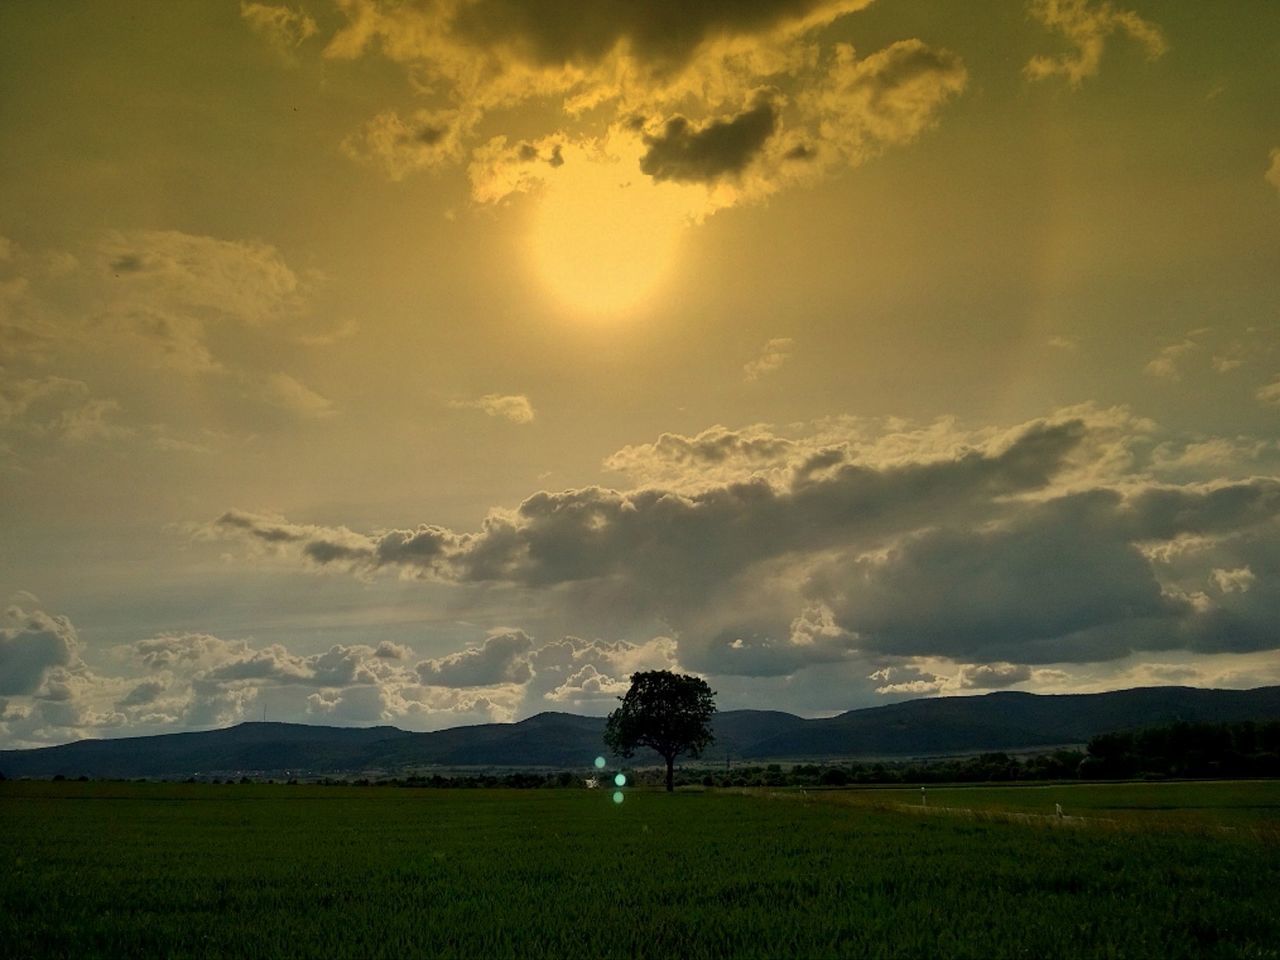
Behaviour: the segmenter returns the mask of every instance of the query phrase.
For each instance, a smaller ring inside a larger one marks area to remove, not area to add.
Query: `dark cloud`
[[[1280,515],[1280,480],[1273,478],[1253,478],[1243,481],[1214,483],[1185,487],[1151,487],[1132,497],[1120,517],[1134,538],[1164,540],[1183,535],[1214,535],[1268,522]]]
[[[1017,675],[1017,665],[1118,660],[1140,650],[1261,651],[1278,645],[1273,625],[1280,619],[1280,479],[1264,478],[1172,485],[1134,474],[1106,484],[1079,472],[1123,440],[1114,417],[1071,417],[1034,422],[979,442],[933,436],[927,449],[911,451],[899,435],[880,446],[777,439],[764,431],[711,430],[693,437],[666,435],[653,444],[626,448],[607,463],[640,475],[653,464],[694,473],[725,469],[730,478],[692,489],[653,485],[622,491],[595,487],[533,494],[512,511],[493,511],[476,532],[462,533],[435,526],[364,534],[233,513],[219,521],[220,529],[363,574],[387,567],[437,581],[553,591],[567,615],[655,625],[678,634],[680,663],[707,672],[770,676],[851,658],[947,658],[958,664],[1013,664],[956,681],[989,688]],[[421,679],[446,685],[519,682],[529,646],[520,638],[487,644],[419,667]],[[610,664],[592,664],[606,678],[621,675]]]
[[[417,131],[415,138],[417,142],[426,146],[435,146],[445,139],[449,133],[449,128],[438,126],[424,126]]]
[[[216,531],[238,532],[271,544],[299,544],[303,554],[317,564],[343,563],[355,569],[401,566],[428,577],[459,582],[503,582],[533,587],[620,577],[635,589],[672,596],[700,591],[708,584],[769,557],[857,541],[869,542],[956,513],[977,517],[990,510],[991,499],[1043,488],[1081,439],[1085,429],[1079,421],[1033,424],[999,451],[966,450],[949,460],[878,467],[835,461],[821,476],[799,471],[790,486],[777,486],[760,477],[684,495],[655,487],[626,492],[595,487],[531,495],[514,512],[490,514],[477,534],[461,534],[431,525],[369,537],[341,528],[309,527],[231,510],[213,524]]]
[[[456,34],[467,43],[486,48],[504,46],[519,58],[540,66],[587,65],[597,63],[624,43],[631,54],[656,69],[674,69],[685,65],[703,44],[713,39],[762,34],[808,19],[824,22],[867,5],[871,0],[700,0],[696,4],[670,0],[509,0],[479,0],[462,6],[453,25]]]
[[[1011,520],[994,527],[948,527],[912,535],[884,554],[861,558],[830,573],[837,621],[859,636],[862,650],[905,656],[943,656],[958,660],[1042,662],[1117,659],[1132,651],[1126,636],[1140,637],[1144,623],[1174,620],[1190,612],[1188,601],[1164,594],[1149,562],[1117,527],[1118,496],[1109,493],[1091,493],[1061,498],[1022,509]]]
[[[12,606],[5,614],[10,625],[0,629],[0,695],[28,695],[36,693],[54,668],[68,666],[75,660],[78,643],[77,633],[67,618],[51,616],[39,611],[27,612]],[[48,691],[51,699],[56,699],[56,691]]]
[[[130,253],[122,255],[111,260],[109,266],[112,272],[119,273],[135,273],[144,270],[146,266],[145,261],[139,255]]]
[[[726,176],[740,174],[760,152],[777,129],[778,121],[777,110],[772,100],[761,98],[749,109],[729,119],[713,120],[697,127],[681,115],[669,119],[659,135],[644,137],[649,149],[640,159],[640,170],[658,181],[707,182]]]
[[[287,542],[294,542],[305,539],[305,534],[291,529],[285,524],[272,524],[259,517],[235,510],[228,510],[214,522],[219,526],[243,530],[260,540],[270,543]]]
[[[341,687],[357,683],[371,683],[374,678],[363,666],[365,648],[356,648],[334,645],[326,653],[305,657],[293,655],[282,646],[274,645],[223,663],[202,675],[203,679],[212,683],[232,683],[240,681],[268,681],[284,684],[301,684],[325,687]]]
[[[144,681],[134,686],[130,692],[117,703],[117,707],[121,708],[142,706],[154,703],[164,691],[167,686],[161,681]]]
[[[1032,669],[1025,664],[997,663],[968,665],[961,670],[959,677],[959,686],[964,689],[1001,689],[1030,680],[1032,676]]]

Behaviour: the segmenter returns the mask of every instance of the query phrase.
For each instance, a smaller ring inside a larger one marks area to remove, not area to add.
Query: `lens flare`
[[[618,790],[613,793],[612,799],[615,804],[621,804],[624,799],[624,793],[620,790]]]
[[[614,782],[616,786],[621,787],[626,785],[627,779],[623,773],[617,773],[614,778]]]
[[[602,756],[597,756],[594,761],[594,765],[596,769],[603,769],[606,764],[606,759]]]

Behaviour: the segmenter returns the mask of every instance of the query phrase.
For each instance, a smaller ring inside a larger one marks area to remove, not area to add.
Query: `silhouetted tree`
[[[631,686],[626,695],[619,698],[623,705],[611,713],[607,719],[604,741],[615,754],[630,758],[637,747],[648,747],[662,756],[666,763],[666,788],[669,793],[674,789],[674,761],[681,753],[696,758],[714,739],[710,729],[710,721],[715,712],[714,693],[703,679],[692,675],[676,674],[669,671],[649,671],[633,673]]]

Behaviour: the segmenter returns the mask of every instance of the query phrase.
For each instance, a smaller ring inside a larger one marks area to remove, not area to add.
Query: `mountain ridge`
[[[924,756],[1044,748],[1084,742],[1096,734],[1178,721],[1213,722],[1280,719],[1280,685],[1235,691],[1165,685],[1091,694],[1036,694],[1006,690],[976,696],[925,698],[850,710],[829,718],[803,718],[777,710],[728,710],[715,717],[716,743],[704,753],[703,762],[716,763],[728,760],[833,759]],[[252,773],[263,775],[348,775],[361,772],[486,767],[586,768],[605,749],[601,737],[605,719],[550,710],[513,723],[488,723],[420,733],[389,726],[351,727],[275,722],[246,722],[219,729],[107,739],[89,739],[51,747],[0,751],[0,772],[9,777],[91,776],[97,778],[171,778]],[[657,758],[638,754],[633,763],[646,766]]]

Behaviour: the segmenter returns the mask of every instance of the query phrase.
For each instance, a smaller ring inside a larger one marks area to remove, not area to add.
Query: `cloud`
[[[743,366],[745,382],[754,382],[765,376],[778,370],[788,359],[794,346],[794,341],[790,338],[775,338],[766,342],[758,356]]]
[[[296,337],[296,342],[309,347],[327,347],[354,337],[360,330],[360,326],[354,320],[348,319],[330,329],[309,333],[301,334]]]
[[[870,674],[867,678],[878,683],[874,691],[881,695],[913,696],[930,695],[958,695],[966,691],[1003,689],[1033,681],[1052,681],[1065,676],[1061,671],[1033,669],[1025,665],[998,662],[994,663],[958,664],[944,659],[928,658],[912,658],[899,664],[884,667]],[[909,679],[903,676],[904,671],[915,676]]]
[[[644,137],[648,150],[640,159],[640,170],[657,181],[705,182],[740,174],[759,153],[777,128],[778,116],[773,102],[768,97],[759,97],[754,106],[730,118],[710,120],[698,126],[691,125],[688,119],[678,115],[666,121],[659,133]]]
[[[838,419],[815,424],[807,436],[781,437],[762,427],[739,430],[717,427],[691,437],[673,434],[619,451],[605,463],[638,479],[627,491],[594,487],[533,493],[514,510],[493,510],[473,532],[432,525],[364,533],[233,511],[203,529],[208,536],[247,539],[287,560],[369,576],[384,570],[404,576],[552,600],[565,617],[615,624],[622,632],[665,623],[682,666],[717,675],[779,676],[853,658],[941,658],[962,664],[1048,665],[1115,661],[1141,649],[1244,653],[1274,648],[1277,641],[1267,625],[1280,615],[1280,479],[1257,474],[1272,447],[1241,438],[1165,438],[1157,426],[1121,410],[1080,407],[1016,426],[967,431],[947,420],[928,425]],[[482,646],[423,668],[442,677],[474,669],[475,684],[513,680],[527,660],[545,693],[560,688],[588,662],[609,679],[627,675],[618,665],[564,648],[553,679],[522,641],[503,655]],[[1246,591],[1235,572],[1247,568],[1254,578]],[[990,672],[973,674],[969,683],[997,681]]]
[[[36,693],[46,681],[54,668],[70,666],[78,656],[79,643],[77,633],[67,618],[49,615],[39,611],[28,612],[12,605],[5,612],[4,619],[8,625],[0,628],[0,695],[27,695]]]
[[[610,677],[591,664],[586,664],[576,672],[566,678],[562,684],[545,694],[545,699],[556,702],[578,704],[592,701],[609,700],[626,693],[630,685],[628,680]]]
[[[1212,570],[1212,580],[1222,593],[1244,593],[1250,589],[1257,579],[1249,567],[1246,566],[1230,570],[1216,568]]]
[[[295,273],[272,246],[252,241],[230,241],[172,231],[130,231],[99,234],[74,258],[64,251],[14,252],[12,266],[22,289],[16,300],[5,301],[6,280],[0,278],[0,355],[7,375],[0,379],[0,429],[9,433],[2,446],[22,454],[38,454],[41,437],[71,442],[136,439],[143,445],[171,451],[208,452],[211,437],[231,438],[229,433],[137,419],[140,411],[170,410],[172,416],[190,419],[185,405],[171,403],[175,380],[154,370],[203,378],[205,403],[244,416],[244,399],[284,409],[303,417],[322,418],[335,412],[332,402],[290,373],[273,373],[258,366],[263,359],[302,342],[318,347],[351,333],[350,323],[316,334],[307,333],[307,315],[319,275]],[[100,390],[103,383],[126,384],[128,407]],[[48,373],[48,365],[77,371],[83,379]]]
[[[309,713],[329,719],[353,723],[374,723],[387,721],[395,718],[385,692],[381,687],[375,685],[347,687],[341,690],[323,690],[309,695],[307,699]]]
[[[916,39],[901,41],[861,59],[850,44],[837,44],[823,81],[801,94],[801,104],[817,118],[820,139],[835,146],[850,164],[857,165],[887,146],[909,143],[935,122],[939,108],[966,88],[968,76],[961,59],[949,51],[933,48]]]
[[[1182,359],[1199,350],[1199,344],[1191,339],[1186,339],[1178,343],[1168,345],[1162,348],[1154,359],[1148,362],[1144,369],[1148,375],[1176,381],[1181,378],[1179,364]]]
[[[993,495],[1032,491],[1044,485],[1084,434],[1081,422],[1035,423],[1007,443],[986,451],[968,451],[954,461],[893,466],[880,470],[848,462],[823,463],[826,473],[816,477],[813,464],[801,464],[790,483],[779,488],[761,478],[679,496],[657,488],[623,492],[595,487],[533,494],[514,512],[491,512],[478,533],[457,533],[433,525],[361,536],[348,530],[295,525],[245,513],[228,512],[206,530],[213,535],[232,533],[298,549],[314,564],[338,563],[356,569],[403,566],[422,576],[458,582],[492,582],[539,586],[619,577],[641,586],[687,592],[759,560],[802,548],[817,548],[860,534],[870,536],[933,510],[977,509]],[[695,558],[688,549],[701,541],[702,554]]]
[[[344,152],[395,180],[453,163],[467,163],[475,200],[484,204],[531,190],[569,159],[569,142],[586,158],[627,131],[639,134],[635,170],[655,181],[707,188],[696,218],[859,163],[890,145],[907,143],[935,121],[938,108],[965,87],[966,73],[957,56],[909,38],[858,61],[849,46],[828,44],[823,29],[870,4],[872,0],[715,0],[691,5],[580,0],[471,0],[467,3],[408,4],[383,0],[338,0],[345,22],[326,40],[324,57],[343,61],[377,54],[406,68],[415,91],[432,93],[430,108],[382,111],[343,141]],[[536,102],[544,119],[541,129],[504,130],[514,107]],[[483,143],[474,142],[480,129],[491,131]]]
[[[1092,493],[1065,497],[1019,511],[1015,517],[990,529],[956,528],[914,533],[883,553],[838,560],[836,570],[821,575],[828,583],[837,623],[858,635],[862,650],[905,656],[933,655],[965,660],[1035,662],[1108,659],[1128,653],[1127,643],[1177,643],[1143,634],[1155,623],[1167,629],[1192,612],[1186,602],[1166,595],[1148,560],[1132,545],[1128,531],[1106,535],[1120,525],[1118,498]]]
[[[380,113],[364,125],[358,134],[350,135],[342,141],[342,150],[351,158],[381,169],[390,181],[399,181],[418,171],[435,169],[460,160],[463,155],[462,140],[472,125],[463,114],[453,110],[434,111],[417,110],[406,120],[393,110]]]
[[[276,373],[269,376],[266,381],[266,397],[276,406],[303,419],[325,419],[335,415],[336,411],[332,402],[295,378],[285,373]]]
[[[529,399],[523,395],[510,395],[488,394],[475,399],[457,399],[449,401],[449,407],[457,409],[477,409],[492,417],[502,418],[517,424],[531,423],[535,417],[535,411]]]
[[[308,303],[312,285],[290,269],[274,247],[257,241],[236,241],[172,231],[109,232],[92,251],[95,263],[84,280],[91,282],[89,308],[97,339],[103,327],[155,364],[193,375],[225,374],[226,362],[215,355],[210,345],[210,331],[230,326],[245,329],[281,328],[300,322]]]
[[[748,3],[713,0],[695,5],[555,0],[538,4],[529,0],[481,0],[463,5],[408,6],[379,0],[340,0],[349,22],[331,39],[326,55],[340,59],[355,58],[374,46],[393,61],[424,65],[432,76],[477,97],[483,104],[500,103],[531,93],[563,93],[613,82],[624,69],[639,73],[650,82],[689,70],[700,59],[723,56],[747,40],[801,35],[868,5],[871,0],[754,0]]]
[[[961,688],[990,689],[999,689],[1011,686],[1031,679],[1032,671],[1028,666],[1006,663],[997,663],[993,664],[976,664],[963,667],[958,678]]]
[[[131,435],[134,430],[110,421],[122,408],[114,399],[90,396],[90,387],[82,381],[55,376],[0,380],[0,431],[16,431],[35,437],[49,437],[69,442],[113,439]]]
[[[118,708],[125,708],[143,706],[154,703],[166,689],[166,684],[162,681],[153,680],[140,683],[133,687],[126,696],[116,703]]]
[[[496,136],[472,150],[468,171],[473,199],[482,204],[496,203],[514,194],[530,192],[543,185],[565,162],[566,137],[557,132],[537,139],[512,142],[505,136]],[[577,144],[575,151],[580,162],[592,162],[589,145]]]
[[[736,431],[717,424],[691,437],[665,432],[655,442],[624,447],[602,461],[605,469],[625,474],[639,485],[660,485],[676,489],[695,489],[728,481],[747,479],[758,472],[788,468],[800,445],[792,440],[777,436],[764,427],[755,427]]]
[[[417,672],[424,684],[448,687],[482,687],[508,683],[521,684],[527,682],[531,676],[528,654],[534,643],[523,631],[514,630],[490,635],[480,644],[442,658],[423,661],[417,665]]]
[[[100,269],[114,281],[113,308],[124,311],[144,300],[183,314],[230,318],[249,326],[268,325],[294,313],[301,305],[306,286],[271,245],[254,241],[231,241],[173,231],[112,232],[99,244]]]
[[[1024,69],[1025,76],[1032,80],[1041,80],[1061,75],[1073,86],[1079,86],[1084,80],[1097,74],[1107,42],[1117,32],[1123,33],[1141,46],[1149,60],[1159,59],[1169,48],[1163,33],[1157,25],[1143,19],[1134,11],[1120,9],[1109,2],[1094,2],[1090,0],[1032,0],[1029,8],[1030,16],[1047,28],[1061,35],[1073,48],[1072,52],[1055,57],[1038,55],[1030,59]]]
[[[608,703],[627,688],[626,678],[636,671],[657,669],[682,670],[677,658],[676,643],[671,637],[659,636],[643,642],[589,640],[569,636],[542,644],[531,652],[529,659],[534,671],[528,699],[532,702],[539,698],[559,703],[583,706]]]
[[[253,31],[278,48],[285,49],[297,47],[318,32],[316,21],[299,9],[294,9],[281,5],[273,5],[242,0],[239,13]]]
[[[281,645],[272,645],[255,651],[246,651],[244,655],[221,663],[204,674],[204,679],[215,682],[258,681],[271,681],[277,683],[332,687],[344,686],[357,682],[369,682],[373,680],[372,674],[362,668],[367,655],[366,649],[334,645],[326,653],[305,657],[294,655]]]
[[[1272,405],[1280,405],[1280,376],[1277,376],[1273,381],[1258,388],[1255,393],[1256,399],[1263,404]]]

